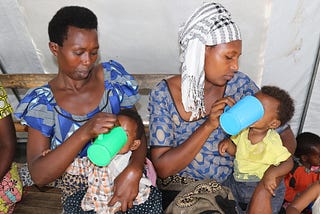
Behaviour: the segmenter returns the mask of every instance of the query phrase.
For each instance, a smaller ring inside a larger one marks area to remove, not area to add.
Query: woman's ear
[[[132,144],[130,146],[130,150],[133,151],[137,149],[140,145],[141,144],[141,140],[139,139],[135,139],[137,140],[134,140]]]
[[[49,48],[53,55],[56,56],[57,56],[58,48],[58,44],[54,42],[49,42]]]

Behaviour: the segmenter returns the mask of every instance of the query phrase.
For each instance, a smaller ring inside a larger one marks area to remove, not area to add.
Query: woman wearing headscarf
[[[206,3],[195,11],[180,29],[179,36],[181,51],[181,74],[159,82],[150,95],[149,109],[150,115],[150,135],[151,157],[159,178],[158,184],[163,194],[163,205],[165,209],[180,191],[188,184],[195,181],[210,179],[223,183],[233,169],[233,156],[220,156],[216,145],[228,135],[219,127],[219,117],[223,112],[226,105],[231,106],[242,97],[253,94],[259,90],[258,86],[244,73],[239,71],[238,60],[242,52],[241,34],[237,25],[231,20],[231,14],[219,3]],[[271,205],[268,201],[263,205],[255,202],[271,198],[271,194],[266,191],[262,185],[258,185],[249,211],[253,213],[271,213]],[[286,147],[293,154],[296,145],[290,126],[286,125],[278,130]],[[272,207],[274,214],[280,209],[281,203]]]

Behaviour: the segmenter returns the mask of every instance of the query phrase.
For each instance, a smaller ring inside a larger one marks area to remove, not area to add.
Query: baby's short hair
[[[124,108],[123,110],[122,108],[118,114],[119,115],[127,116],[135,121],[136,121],[137,125],[137,134],[136,138],[138,139],[142,139],[141,138],[144,133],[144,127],[142,119],[138,112],[135,110],[127,108]]]
[[[278,112],[278,118],[281,123],[281,125],[283,125],[289,121],[290,121],[294,114],[295,109],[293,100],[290,96],[289,93],[284,90],[279,88],[280,87],[272,86],[264,86],[261,88],[261,92],[278,100],[280,104],[279,103]]]

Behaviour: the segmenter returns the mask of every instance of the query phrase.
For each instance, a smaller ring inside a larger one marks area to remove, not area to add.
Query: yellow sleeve
[[[11,114],[12,112],[13,114],[13,110],[10,104],[8,103],[7,94],[5,90],[1,85],[0,87],[0,119],[1,119]]]

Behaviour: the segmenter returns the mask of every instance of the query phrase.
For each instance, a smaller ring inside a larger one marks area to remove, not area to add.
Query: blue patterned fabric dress
[[[180,116],[177,110],[173,99],[165,80],[162,80],[152,91],[150,95],[150,100],[148,108],[150,113],[150,146],[163,146],[176,147],[180,145],[203,123],[204,123],[207,118],[202,118],[196,121],[191,122],[183,120]],[[193,178],[197,180],[209,179],[215,179],[220,182],[224,181],[232,172],[233,164],[233,157],[227,156],[220,156],[217,147],[219,142],[227,136],[220,127],[211,133],[207,141],[192,162],[184,169],[177,174],[181,176]],[[259,90],[257,86],[248,76],[238,71],[231,80],[227,84],[225,91],[224,96],[229,96],[233,98],[237,101],[247,95],[252,95]]]
[[[105,91],[99,105],[91,112],[84,116],[73,115],[63,109],[57,104],[50,87],[48,84],[29,90],[16,108],[15,115],[18,119],[21,119],[21,123],[29,126],[40,131],[44,136],[49,137],[51,141],[50,147],[51,151],[55,149],[60,145],[82,125],[96,114],[100,112],[106,112],[116,114],[120,111],[120,108],[132,108],[140,97],[138,93],[138,87],[137,83],[131,75],[126,72],[122,65],[114,61],[110,61],[102,63],[104,71],[104,81]],[[83,197],[87,188],[87,184],[86,177],[80,174],[76,175],[65,173],[62,177],[59,186],[62,190],[62,200],[64,213],[84,213],[80,206],[82,197]],[[91,142],[90,140],[77,157],[80,158],[85,157],[87,149]]]
[[[105,112],[117,114],[120,110],[120,108],[132,108],[139,98],[137,83],[132,76],[128,74],[120,64],[114,61],[113,61],[103,63],[105,83],[105,91],[99,106],[91,112],[83,116],[73,115],[58,106],[49,85],[48,84],[34,89],[30,89],[15,110],[15,115],[17,118],[22,120],[22,124],[30,126],[35,129],[39,130],[44,136],[50,137],[51,141],[51,151],[64,142],[67,138],[87,121],[99,112]]]

